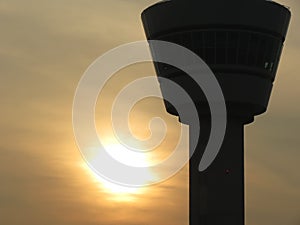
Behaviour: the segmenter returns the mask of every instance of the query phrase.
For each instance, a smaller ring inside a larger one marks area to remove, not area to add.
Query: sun
[[[83,165],[85,169],[93,180],[99,187],[101,191],[106,193],[108,198],[115,201],[134,201],[137,195],[141,194],[145,192],[147,188],[143,187],[129,187],[118,184],[108,180],[100,176],[92,169],[86,164]],[[132,166],[144,166],[151,165],[151,161],[147,158],[146,154],[142,153],[135,152],[131,150],[119,143],[115,142],[111,142],[105,146],[106,151],[116,160],[127,165]],[[148,182],[155,179],[155,175],[149,170],[144,170],[144,172],[135,177],[136,181],[141,184],[145,184],[147,187]]]
[[[110,200],[118,202],[131,202],[135,200],[137,196],[145,192],[146,188],[141,188],[127,187],[117,184],[116,184],[101,177],[97,174],[90,168],[84,163],[82,166],[87,172],[93,181],[98,187],[100,192],[107,194],[105,195],[108,200]]]

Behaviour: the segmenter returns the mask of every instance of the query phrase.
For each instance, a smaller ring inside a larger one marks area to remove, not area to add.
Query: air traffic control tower
[[[164,77],[170,79],[180,85],[192,98],[199,113],[201,128],[200,140],[197,146],[196,151],[190,161],[190,225],[243,225],[245,220],[244,205],[244,125],[253,122],[256,115],[260,115],[266,111],[288,28],[291,14],[289,9],[273,1],[259,0],[166,0],[153,5],[143,11],[142,18],[146,35],[148,40],[161,40],[175,43],[183,46],[191,50],[203,59],[209,66],[216,76],[224,95],[227,111],[227,125],[225,137],[221,149],[214,162],[204,172],[199,172],[198,166],[209,136],[211,120],[208,105],[202,91],[189,76],[180,70],[168,65],[154,62],[156,71],[158,77]],[[165,105],[168,112],[174,115],[178,115],[174,107],[165,100]],[[162,95],[164,91],[162,87]]]

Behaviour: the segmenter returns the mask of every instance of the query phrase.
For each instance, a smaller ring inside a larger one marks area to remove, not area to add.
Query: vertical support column
[[[218,155],[213,163],[208,169],[203,172],[199,172],[198,168],[200,160],[205,149],[210,133],[210,119],[204,119],[201,121],[200,138],[196,150],[190,161],[189,169],[190,175],[190,225],[244,225],[244,140],[244,124],[242,120],[236,119],[229,119],[223,144]]]

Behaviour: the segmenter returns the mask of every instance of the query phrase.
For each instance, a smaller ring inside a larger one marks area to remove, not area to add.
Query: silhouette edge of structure
[[[212,0],[208,1],[194,0],[170,0],[157,3],[143,11],[142,19],[146,35],[148,40],[160,40],[179,44],[193,51],[205,61],[215,74],[224,94],[228,116],[228,122],[224,142],[217,157],[211,166],[204,172],[198,172],[198,165],[210,134],[210,113],[206,99],[200,88],[196,86],[195,82],[180,70],[169,65],[153,62],[158,76],[168,78],[180,85],[191,97],[198,110],[201,123],[201,135],[196,151],[190,161],[190,225],[243,225],[245,220],[244,207],[244,125],[253,122],[255,116],[264,113],[267,108],[276,74],[291,15],[290,10],[286,7],[272,1],[258,0]],[[178,116],[176,109],[165,100],[165,105],[168,112]],[[159,49],[151,49],[153,54],[159,54]],[[190,121],[180,121],[188,125]],[[164,96],[164,88],[160,89]]]

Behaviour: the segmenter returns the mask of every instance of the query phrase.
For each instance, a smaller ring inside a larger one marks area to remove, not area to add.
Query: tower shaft
[[[190,200],[190,225],[244,225],[244,140],[244,122],[240,119],[229,119],[223,144],[213,164],[206,170],[200,173],[198,169],[200,160],[205,149],[210,133],[210,123],[209,119],[203,119],[201,122],[201,132],[197,148],[190,161],[189,168],[190,178],[189,182],[190,190],[189,194]]]

